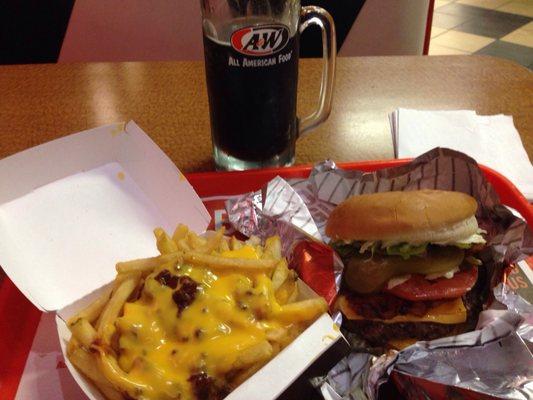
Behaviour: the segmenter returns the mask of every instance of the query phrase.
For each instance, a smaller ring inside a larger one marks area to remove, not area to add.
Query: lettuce
[[[481,229],[478,229],[477,232],[468,237],[457,241],[436,242],[433,244],[444,246],[449,245],[458,247],[462,249],[467,249],[471,248],[475,244],[485,244],[486,241],[481,234],[487,232]]]
[[[408,259],[413,256],[417,256],[421,255],[425,253],[428,245],[428,243],[424,243],[415,245],[407,243],[401,243],[396,245],[386,247],[386,251],[387,255],[395,255],[400,256],[404,259]]]
[[[347,259],[358,254],[362,254],[369,251],[372,255],[376,253],[386,254],[392,256],[399,256],[406,260],[414,256],[421,256],[426,253],[428,245],[449,246],[454,246],[463,249],[469,249],[475,244],[484,244],[486,241],[481,234],[487,232],[479,228],[478,231],[470,236],[458,241],[434,242],[428,242],[413,244],[404,242],[402,243],[396,243],[389,241],[352,241],[354,242],[338,241],[330,244],[342,259]]]
[[[362,243],[360,249],[359,248],[359,253],[363,253],[367,250],[370,249],[372,253],[372,255],[378,246],[378,242],[374,241],[367,241]]]
[[[360,242],[347,243],[340,241],[331,244],[331,246],[338,254],[342,259],[347,259],[359,253],[360,243]]]
[[[346,259],[356,255],[365,253],[369,249],[372,254],[379,248],[379,242],[369,241],[363,242],[359,241],[347,242],[342,241],[339,241],[331,243],[331,247],[337,252],[342,259]]]

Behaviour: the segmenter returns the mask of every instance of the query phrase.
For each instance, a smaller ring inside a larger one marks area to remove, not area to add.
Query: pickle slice
[[[376,254],[372,256],[363,254],[354,256],[349,260],[344,273],[344,280],[349,289],[362,294],[376,292],[382,289],[391,278],[398,276],[410,274],[424,274],[424,275],[447,272],[459,266],[463,262],[465,254],[465,250],[452,246],[428,246],[426,255],[420,257],[416,256],[405,259],[399,256],[391,256]]]

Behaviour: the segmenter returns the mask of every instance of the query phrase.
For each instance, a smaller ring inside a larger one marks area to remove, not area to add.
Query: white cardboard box
[[[0,264],[19,289],[41,310],[56,313],[57,328],[63,353],[70,334],[63,320],[97,296],[98,292],[115,278],[115,262],[158,255],[152,231],[158,225],[171,232],[178,222],[184,223],[197,232],[203,232],[211,219],[196,193],[175,165],[133,121],[126,124],[104,126],[64,137],[0,160]],[[230,394],[227,399],[272,399],[283,393],[315,361],[342,338],[329,315],[324,314],[291,344],[253,376]],[[73,377],[90,399],[103,399],[95,387],[66,360]],[[317,296],[302,283],[302,297]]]

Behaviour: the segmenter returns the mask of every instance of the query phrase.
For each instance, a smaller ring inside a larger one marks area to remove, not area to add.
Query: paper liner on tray
[[[349,196],[377,192],[405,190],[434,189],[458,191],[472,195],[478,202],[477,218],[481,227],[487,231],[487,246],[480,256],[488,273],[485,290],[486,294],[501,281],[503,264],[513,263],[533,253],[533,236],[524,221],[514,216],[505,206],[501,205],[497,193],[486,179],[474,160],[462,153],[447,149],[437,148],[422,155],[406,165],[369,172],[339,170],[334,162],[327,160],[316,165],[308,178],[286,181],[278,176],[260,190],[226,201],[229,221],[245,235],[256,235],[264,238],[273,234],[281,235],[284,253],[290,259],[304,281],[331,304],[340,286],[343,264],[339,257],[326,244],[330,240],[324,232],[327,219],[333,208]],[[480,314],[477,330],[460,335],[427,342],[419,342],[398,353],[392,352],[376,357],[358,348],[324,377],[317,377],[313,382],[322,392],[325,398],[338,399],[365,398],[377,398],[379,388],[394,370],[394,381],[408,399],[430,398],[436,394],[430,391],[435,390],[445,398],[447,392],[438,392],[438,387],[464,389],[491,396],[506,398],[533,398],[533,360],[528,345],[533,335],[533,316],[530,304],[503,285],[494,288],[496,303],[505,311],[487,310]],[[431,389],[417,384],[416,379],[429,383]],[[520,362],[514,363],[508,359],[508,351]],[[505,366],[506,370],[499,370],[498,365]]]

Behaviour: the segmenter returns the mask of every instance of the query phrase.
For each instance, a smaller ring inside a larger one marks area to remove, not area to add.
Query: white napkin
[[[398,109],[389,116],[396,158],[415,157],[435,147],[446,147],[466,153],[480,163],[492,168],[505,176],[515,184],[528,200],[533,201],[533,167],[523,146],[518,132],[514,126],[512,116],[501,115],[487,116],[477,115],[475,111],[469,110],[447,111],[426,111],[406,109]]]

